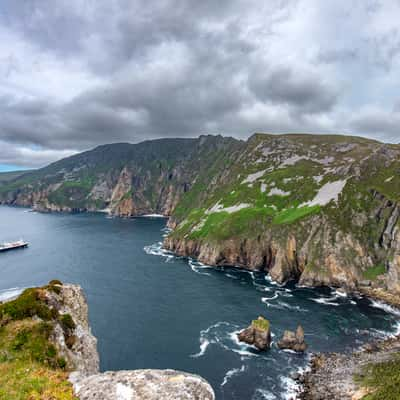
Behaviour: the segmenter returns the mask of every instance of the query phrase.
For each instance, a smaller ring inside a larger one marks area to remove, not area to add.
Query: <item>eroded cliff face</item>
[[[385,228],[376,236],[381,238],[376,242],[364,242],[354,233],[341,231],[327,218],[321,215],[316,215],[304,221],[299,222],[295,227],[286,227],[278,230],[274,227],[255,238],[240,238],[218,241],[198,240],[178,237],[173,234],[164,240],[164,247],[182,256],[191,256],[208,265],[216,265],[239,266],[247,269],[269,273],[272,279],[282,284],[292,279],[304,286],[334,286],[354,290],[361,288],[381,288],[393,293],[400,293],[400,219],[397,213],[398,205],[390,205],[390,213],[386,209],[385,214],[390,216],[377,224]]]
[[[202,262],[212,265],[229,265],[268,272],[278,283],[293,279],[306,286],[331,285],[352,289],[362,287],[396,292],[400,290],[399,248],[400,206],[400,146],[381,143],[362,138],[333,135],[277,135],[255,134],[246,143],[227,138],[207,136],[189,140],[171,139],[131,145],[125,144],[105,146],[59,162],[30,175],[25,174],[0,186],[0,203],[30,206],[42,211],[83,211],[106,210],[112,215],[126,217],[155,213],[170,216],[168,226],[174,230],[165,240],[165,247],[179,255],[196,257]]]
[[[231,138],[224,138],[220,136],[203,136],[197,139],[163,139],[134,144],[118,144],[101,146],[93,150],[57,162],[37,171],[30,172],[0,182],[0,204],[16,205],[30,207],[42,212],[67,212],[106,211],[115,216],[128,217],[155,213],[170,216],[184,195],[196,184],[205,185],[229,165],[232,154],[242,146],[242,142]]]
[[[292,279],[305,286],[334,286],[355,290],[398,293],[400,288],[399,280],[400,180],[400,147],[355,138],[331,137],[325,140],[320,136],[318,145],[315,138],[300,136],[265,137],[257,134],[248,143],[247,149],[243,151],[236,164],[231,167],[231,174],[210,188],[207,200],[197,208],[191,207],[184,216],[173,214],[168,226],[173,229],[164,242],[165,248],[183,256],[192,256],[209,265],[229,265],[267,272],[276,281],[282,283]]]
[[[57,309],[61,315],[70,315],[73,322],[67,340],[65,333],[65,327],[60,323],[55,324],[51,339],[55,344],[60,355],[65,358],[69,370],[80,376],[88,376],[99,372],[99,356],[97,350],[97,340],[92,334],[88,319],[88,306],[82,289],[79,285],[66,284],[62,285],[58,285],[59,293],[52,291],[47,291],[47,302],[50,307]]]

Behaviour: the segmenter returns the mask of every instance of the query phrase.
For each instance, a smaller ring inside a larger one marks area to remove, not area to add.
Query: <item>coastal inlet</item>
[[[398,317],[393,310],[363,297],[347,297],[342,293],[329,288],[316,290],[292,285],[278,286],[263,273],[253,273],[233,268],[212,268],[190,259],[178,258],[162,249],[161,243],[165,230],[165,220],[160,218],[110,219],[98,214],[65,215],[31,213],[19,208],[0,207],[0,235],[3,239],[23,236],[31,245],[29,251],[7,252],[0,256],[0,300],[26,287],[43,285],[55,277],[63,281],[80,284],[87,295],[93,332],[97,338],[102,370],[153,368],[170,368],[199,374],[212,384],[218,399],[289,399],[295,383],[289,378],[293,372],[306,367],[311,352],[351,350],[372,339],[396,333]],[[270,350],[262,352],[238,340],[236,335],[260,315],[265,316],[271,323],[272,342]],[[299,323],[304,329],[304,337],[308,347],[304,354],[279,350],[277,344],[286,330],[295,331]]]

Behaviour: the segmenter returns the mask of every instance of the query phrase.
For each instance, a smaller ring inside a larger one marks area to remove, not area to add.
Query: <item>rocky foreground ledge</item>
[[[371,344],[364,345],[361,350],[349,354],[331,353],[314,355],[311,361],[309,370],[304,374],[296,377],[301,387],[302,392],[297,399],[306,400],[394,400],[400,398],[400,335]]]
[[[26,289],[19,297],[0,304],[0,391],[4,398],[17,400],[34,399],[73,400],[152,400],[160,399],[171,400],[214,400],[215,396],[212,388],[202,377],[173,370],[136,370],[99,373],[99,356],[97,350],[97,341],[91,332],[88,320],[88,306],[82,289],[78,285],[63,284],[58,281],[52,281],[47,285],[41,288]]]

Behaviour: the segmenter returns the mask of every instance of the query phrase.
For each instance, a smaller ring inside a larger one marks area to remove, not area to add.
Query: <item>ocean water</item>
[[[87,294],[92,330],[97,337],[102,370],[149,368],[171,368],[200,374],[212,384],[218,399],[288,399],[295,383],[289,379],[290,373],[305,367],[312,351],[349,351],[369,340],[397,332],[399,316],[396,311],[365,298],[346,297],[332,289],[319,289],[299,288],[292,284],[281,287],[261,273],[252,273],[233,268],[211,268],[190,259],[178,258],[162,250],[161,241],[166,232],[164,218],[111,219],[102,214],[39,214],[20,208],[0,207],[0,242],[23,238],[31,243],[29,248],[0,254],[0,300],[26,287],[44,284],[53,279],[80,284]],[[236,340],[236,333],[261,314],[270,320],[275,343],[286,328],[294,330],[299,323],[303,325],[310,351],[302,355],[279,351],[274,343],[270,351],[260,353]]]

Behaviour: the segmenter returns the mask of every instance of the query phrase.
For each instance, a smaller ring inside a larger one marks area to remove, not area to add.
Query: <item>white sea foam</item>
[[[296,398],[300,388],[300,385],[294,381],[294,380],[289,377],[285,377],[281,376],[280,378],[281,384],[282,389],[284,389],[284,392],[282,394],[282,398],[286,400],[291,400],[295,398]]]
[[[282,349],[282,351],[290,354],[297,354],[297,352],[291,349]]]
[[[151,214],[145,214],[140,216],[140,217],[149,218],[168,218],[167,216],[160,214],[153,213]]]
[[[0,290],[0,301],[4,301],[11,300],[17,297],[18,296],[23,292],[24,288],[14,287],[16,288],[12,288]]]
[[[291,378],[286,376],[280,376],[281,386],[283,390],[283,391],[281,395],[283,399],[288,400],[290,400],[297,399],[299,394],[300,393],[302,388],[301,385]],[[299,367],[296,371],[298,374],[302,374],[310,370],[310,366],[308,366],[304,368],[303,367]],[[308,362],[311,358],[311,355],[308,355],[307,360],[308,358]]]
[[[269,400],[276,400],[277,398],[274,394],[267,390],[261,388],[257,388],[255,392],[255,396],[252,397],[252,399],[260,399],[260,395],[262,399]]]
[[[334,306],[339,306],[340,304],[334,301],[339,297],[335,296],[333,296],[328,298],[324,297],[317,298],[311,299],[313,301],[320,304]]]
[[[145,246],[143,248],[146,253],[146,254],[160,256],[166,258],[166,262],[170,261],[175,258],[177,258],[174,253],[171,252],[167,250],[162,247],[162,242],[158,242],[151,245]]]
[[[253,284],[256,289],[256,290],[264,292],[270,292],[272,289],[268,287],[261,284],[256,284],[258,283],[253,282]]]
[[[282,301],[278,301],[274,304],[271,304],[266,301],[263,301],[266,306],[272,308],[283,310],[288,310],[302,312],[308,312],[308,310],[297,305],[294,306]]]
[[[372,300],[371,298],[371,306],[377,308],[384,310],[386,312],[396,316],[400,316],[400,310],[385,303],[377,300]],[[381,332],[385,335],[384,336],[388,337],[400,335],[400,321],[397,321],[395,325],[394,326],[394,331],[392,332]]]
[[[199,344],[200,342],[200,350],[197,354],[193,354],[189,357],[196,358],[200,357],[204,355],[209,345],[214,343],[218,343],[219,339],[215,336],[211,335],[213,330],[220,327],[225,325],[229,327],[230,324],[224,321],[220,321],[215,324],[212,325],[206,329],[200,331]]]
[[[372,307],[378,308],[383,310],[389,313],[393,314],[397,316],[400,316],[400,310],[397,309],[383,302],[375,300],[371,300],[371,303]]]
[[[278,298],[279,294],[277,291],[276,291],[274,295],[273,296],[269,298],[270,297],[262,297],[261,300],[263,303],[267,303],[267,302]]]
[[[224,386],[233,376],[238,375],[246,370],[246,369],[245,365],[242,365],[241,368],[234,368],[226,372],[222,384],[221,382],[221,386]]]
[[[285,286],[282,284],[280,284],[272,279],[270,275],[265,275],[265,280],[271,284],[272,285],[280,287]]]
[[[210,266],[209,266],[190,258],[189,257],[188,263],[193,272],[204,275],[210,275],[210,274],[206,272],[202,272],[203,269],[209,269],[214,267]]]
[[[228,335],[230,339],[238,348],[226,347],[228,346],[223,345],[224,348],[227,349],[244,357],[258,357],[259,355],[259,351],[256,347],[239,341],[238,336],[237,336],[240,331],[241,330],[236,330],[234,331],[229,333],[229,335]],[[249,349],[252,349],[256,351],[254,352],[250,352]]]
[[[198,353],[191,355],[192,358],[196,358],[200,357],[204,355],[210,343],[211,342],[206,339],[202,338],[200,338],[200,350]]]

